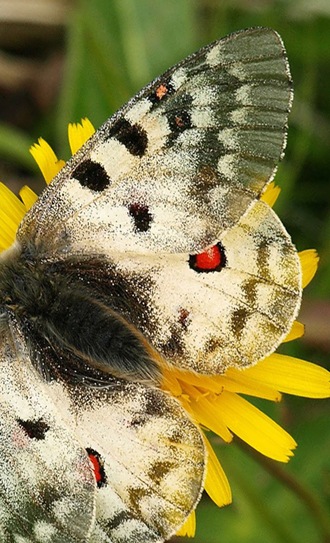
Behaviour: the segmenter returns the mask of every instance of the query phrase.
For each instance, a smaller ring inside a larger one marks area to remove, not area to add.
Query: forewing
[[[84,147],[69,162],[46,190],[23,222],[19,234],[21,239],[34,237],[52,253],[67,249],[84,250],[87,246],[94,253],[118,251],[153,252],[198,252],[215,242],[223,231],[233,226],[261,193],[273,174],[284,149],[287,118],[291,103],[291,81],[284,47],[278,34],[270,29],[256,28],[233,34],[201,50],[171,69],[144,89],[100,128]]]
[[[15,541],[61,543],[86,543],[93,528],[95,515],[95,495],[96,491],[95,478],[86,452],[63,422],[59,412],[47,394],[40,378],[32,365],[27,351],[16,327],[11,331],[6,326],[1,335],[0,352],[0,504],[0,542],[9,543]]]
[[[237,225],[222,234],[217,245],[221,247],[222,264],[212,271],[197,270],[191,263],[191,257],[187,254],[160,255],[146,256],[119,255],[116,264],[117,277],[122,277],[124,282],[131,281],[135,288],[135,309],[140,307],[141,313],[136,323],[155,348],[167,359],[178,367],[189,368],[202,373],[221,373],[229,366],[243,367],[254,364],[275,350],[283,338],[288,334],[299,309],[301,298],[301,271],[299,258],[296,250],[283,226],[271,208],[260,200],[241,218]]]
[[[116,386],[105,388],[71,388],[67,396],[59,397],[56,383],[50,384],[50,393],[59,400],[59,409],[65,410],[65,416],[71,415],[71,424],[80,441],[99,461],[102,468],[102,477],[98,484],[96,508],[96,524],[90,542],[110,541],[114,543],[158,543],[174,534],[184,522],[199,500],[203,484],[206,464],[204,443],[199,430],[189,419],[177,401],[161,390],[151,388],[140,384],[118,381]]]

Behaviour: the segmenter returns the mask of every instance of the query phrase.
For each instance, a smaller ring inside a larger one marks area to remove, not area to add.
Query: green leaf
[[[0,155],[18,165],[27,169],[32,172],[38,170],[36,165],[29,151],[30,146],[34,143],[33,139],[28,136],[23,132],[18,129],[4,123],[0,123]]]

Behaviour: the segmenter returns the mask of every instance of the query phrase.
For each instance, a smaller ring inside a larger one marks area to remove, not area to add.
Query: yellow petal
[[[212,395],[210,401],[208,396],[201,397],[197,400],[191,400],[189,404],[189,410],[193,415],[194,418],[202,425],[208,428],[221,437],[224,441],[228,443],[232,441],[232,435],[223,421],[221,410],[218,409],[216,401],[217,397],[218,396]],[[192,397],[190,392],[189,396]]]
[[[24,205],[15,194],[2,183],[0,183],[0,193],[1,211],[13,221],[16,225],[16,230],[26,212],[26,209]]]
[[[230,504],[232,501],[232,496],[230,486],[228,480],[212,447],[208,440],[204,434],[204,439],[206,444],[208,453],[207,468],[207,473],[204,488],[212,500],[220,507]]]
[[[18,226],[18,224],[11,219],[4,213],[0,209],[0,246],[2,251],[10,247],[14,243]]]
[[[26,212],[26,209],[23,203],[4,185],[0,182],[0,200],[1,204],[0,215],[0,251],[8,249],[13,243],[15,239],[17,230],[20,223]]]
[[[37,163],[47,184],[49,184],[55,176],[61,170],[65,163],[63,160],[58,160],[57,157],[52,149],[49,145],[43,138],[39,138],[37,143],[30,148],[30,152]]]
[[[188,518],[184,524],[176,534],[178,536],[184,536],[191,537],[191,538],[195,536],[196,528],[196,520],[195,511],[192,511]]]
[[[303,336],[305,331],[305,328],[303,324],[297,321],[294,321],[290,331],[288,335],[282,341],[282,343],[288,342],[296,339]]]
[[[223,389],[223,383],[217,381],[214,376],[210,376],[204,375],[182,370],[179,370],[173,367],[168,372],[177,379],[183,388],[187,384],[200,388],[211,391],[220,393]]]
[[[219,394],[225,389],[234,392],[242,393],[267,399],[274,401],[278,401],[282,398],[280,394],[266,386],[262,386],[260,383],[256,383],[252,380],[246,377],[242,371],[233,369],[233,368],[228,369],[224,375],[219,375],[207,376],[179,370],[173,368],[171,372],[176,378],[180,384],[182,389],[184,389],[188,383],[199,390],[203,389],[206,391],[213,392]],[[172,391],[175,387],[173,383],[169,389]],[[169,376],[166,374],[167,380]],[[179,396],[179,394],[174,395]]]
[[[7,245],[1,237],[1,234],[0,236],[0,253],[9,248],[10,246],[11,245]]]
[[[75,154],[82,146],[91,136],[95,131],[95,130],[91,122],[87,118],[81,119],[81,123],[70,123],[68,126],[68,137],[71,150],[72,154]]]
[[[26,208],[26,210],[29,210],[33,205],[38,198],[37,194],[29,187],[25,185],[26,186],[23,186],[19,193],[22,200]]]
[[[323,368],[309,362],[285,355],[274,353],[256,365],[243,371],[245,371],[255,379],[274,387],[283,392],[304,397],[317,398],[325,398],[330,396],[330,372]]]
[[[310,250],[305,250],[298,253],[300,259],[302,270],[302,288],[305,288],[310,282],[313,278],[317,270],[319,259],[316,249],[308,249]]]
[[[271,182],[266,188],[265,192],[262,195],[260,199],[265,202],[271,207],[273,207],[281,191],[280,187],[276,186],[274,182]]]
[[[172,395],[176,397],[180,396],[182,393],[182,389],[178,380],[175,375],[175,371],[169,370],[167,368],[163,368],[163,373],[162,388],[171,392]]]
[[[296,448],[296,443],[291,436],[272,420],[247,401],[236,394],[224,391],[217,399],[218,409],[222,414],[223,420],[230,430],[244,441],[263,454],[278,461],[287,462],[293,454],[292,449]]]
[[[228,368],[224,376],[222,377],[223,387],[227,391],[245,394],[277,402],[281,401],[281,394],[276,388],[267,386],[268,385],[254,379],[244,370],[236,368]]]

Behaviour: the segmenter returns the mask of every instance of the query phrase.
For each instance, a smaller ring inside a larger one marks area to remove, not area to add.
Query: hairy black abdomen
[[[115,269],[104,259],[80,259],[72,257],[66,261],[50,262],[40,259],[33,245],[19,250],[10,258],[0,263],[0,305],[14,315],[20,324],[34,356],[36,365],[44,375],[50,378],[59,376],[77,381],[102,381],[104,385],[114,377],[121,377],[131,380],[156,383],[160,374],[155,353],[139,331],[130,322],[131,306],[134,322],[145,321],[147,312],[142,301],[130,300],[128,280],[116,273]]]

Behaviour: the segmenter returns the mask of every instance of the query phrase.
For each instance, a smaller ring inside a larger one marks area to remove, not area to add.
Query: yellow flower
[[[242,369],[230,368],[222,375],[210,376],[200,375],[187,371],[165,368],[162,386],[180,401],[193,420],[205,430],[210,430],[220,436],[224,442],[230,443],[235,435],[239,437],[262,454],[281,462],[288,462],[297,444],[289,434],[262,412],[239,395],[241,394],[253,396],[277,402],[281,400],[281,394],[285,393],[312,398],[324,398],[330,396],[330,374],[327,370],[311,363],[288,356],[274,353],[252,367]],[[12,194],[4,185],[0,184],[0,251],[9,247],[14,241],[17,228],[25,213],[33,204],[37,197],[27,186],[20,191],[21,200]],[[208,440],[204,434],[208,454],[205,490],[219,507],[231,503],[231,492],[227,478]],[[41,138],[30,150],[41,170],[47,183],[56,175],[65,163],[58,159],[48,144]],[[88,120],[84,119],[81,124],[69,125],[69,140],[72,153],[75,153],[92,134],[95,130]],[[315,250],[308,250],[300,253],[304,287],[311,281],[317,269],[318,257]],[[272,182],[261,198],[273,207],[280,191]],[[195,531],[195,516],[194,511],[177,534],[193,537]],[[304,327],[300,322],[295,322],[285,341],[290,341],[303,335]]]
[[[26,212],[30,209],[38,197],[29,187],[25,186],[20,190],[20,194],[21,200],[14,195],[4,184],[0,183],[0,252],[11,246],[15,239],[16,233],[19,225]],[[30,152],[37,163],[47,184],[49,184],[56,174],[61,170],[65,163],[63,160],[59,160],[50,146],[43,138],[39,138],[37,143],[30,148]],[[70,123],[68,129],[69,143],[73,155],[80,148],[95,131],[94,127],[88,119],[82,119],[81,123]]]

